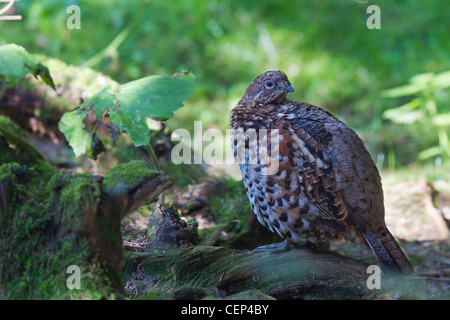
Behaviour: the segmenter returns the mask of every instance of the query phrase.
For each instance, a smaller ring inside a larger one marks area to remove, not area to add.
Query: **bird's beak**
[[[290,85],[287,87],[282,89],[281,91],[288,93],[289,92],[294,92],[294,90],[292,86]]]

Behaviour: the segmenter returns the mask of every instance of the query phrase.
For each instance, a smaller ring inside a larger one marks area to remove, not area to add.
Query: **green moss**
[[[275,298],[260,291],[259,290],[251,289],[252,290],[243,291],[235,294],[229,297],[230,300],[275,300]]]
[[[96,177],[86,174],[74,174],[65,171],[57,172],[51,179],[45,180],[46,176],[41,175],[42,170],[38,168],[29,168],[16,163],[7,163],[0,166],[0,186],[9,195],[7,203],[3,203],[0,219],[0,248],[1,282],[6,299],[71,299],[86,298],[95,299],[107,297],[111,298],[114,291],[108,274],[102,268],[98,268],[96,255],[87,238],[77,237],[76,233],[81,230],[83,212],[96,209],[100,191]],[[81,289],[68,289],[66,282],[69,275],[65,272],[70,265],[80,266],[81,275]]]
[[[145,296],[140,296],[135,299],[139,300],[173,300],[174,296],[172,292],[172,288],[168,286],[164,286],[166,287],[160,287],[152,288],[148,290]]]
[[[159,175],[159,172],[151,169],[149,163],[143,160],[135,160],[127,163],[119,164],[113,168],[104,176],[104,180],[103,182],[105,191],[112,195],[117,194],[123,193],[123,188],[130,190],[135,187],[145,182],[150,180]]]
[[[202,246],[158,252],[133,253],[126,255],[126,264],[121,273],[123,282],[133,282],[132,273],[137,271],[134,268],[136,261],[140,261],[141,268],[138,275],[149,275],[156,280],[151,287],[141,292],[145,299],[174,299],[177,295],[183,295],[183,287],[192,293],[206,290],[217,285],[217,281],[226,266],[223,266],[222,261],[225,248]],[[207,291],[204,295],[209,295]]]
[[[54,175],[48,184],[48,188],[52,193],[52,198],[56,197],[60,194],[58,209],[63,211],[61,222],[62,227],[68,230],[79,231],[83,221],[82,222],[83,216],[79,213],[96,210],[99,199],[100,191],[100,186],[96,178],[89,174],[85,173],[74,176],[64,171],[61,171]]]

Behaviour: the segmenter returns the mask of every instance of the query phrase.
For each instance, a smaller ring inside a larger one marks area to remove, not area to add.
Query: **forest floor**
[[[383,175],[385,184],[384,188],[387,224],[392,233],[397,237],[412,263],[416,272],[415,279],[423,282],[426,286],[430,299],[450,299],[450,258],[449,233],[450,193],[437,193],[433,184],[428,184],[425,179],[414,180],[404,176],[404,172],[398,173],[387,173]],[[122,231],[124,238],[125,249],[132,250],[147,243],[145,232],[148,222],[148,213],[135,212],[122,220]],[[331,250],[340,254],[365,261],[369,263],[377,263],[369,250],[346,243],[332,245]],[[199,229],[212,228],[216,227],[216,222],[210,218],[205,218],[204,209],[193,215],[199,224]],[[193,216],[181,217],[187,220]]]

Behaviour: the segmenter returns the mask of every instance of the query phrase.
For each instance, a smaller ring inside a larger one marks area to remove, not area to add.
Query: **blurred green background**
[[[171,129],[182,128],[193,130],[193,120],[203,120],[203,128],[216,127],[223,131],[228,128],[230,110],[242,96],[247,85],[258,75],[268,70],[278,69],[286,72],[296,90],[289,98],[319,106],[333,113],[355,130],[362,137],[380,168],[398,168],[414,164],[446,165],[450,151],[447,134],[450,122],[449,74],[439,77],[439,85],[433,85],[436,74],[450,70],[449,47],[449,6],[446,0],[372,1],[365,5],[353,0],[255,1],[170,1],[164,0],[144,1],[118,1],[112,0],[78,1],[45,0],[35,1],[23,0],[14,4],[16,11],[24,17],[22,21],[0,21],[0,44],[15,43],[24,47],[30,52],[48,55],[74,65],[91,67],[122,83],[152,74],[167,75],[186,69],[196,74],[195,92],[188,97],[184,105],[167,124]],[[69,30],[65,24],[70,15],[65,9],[73,3],[81,8],[81,30]],[[365,10],[374,3],[381,8],[381,29],[367,29],[366,22],[370,15]],[[414,82],[421,81],[421,90],[406,90],[406,94],[385,94],[384,90],[410,83],[412,77]],[[414,104],[387,114],[385,112],[415,100]],[[419,153],[434,147],[429,154],[418,158]],[[424,73],[431,73],[425,77],[413,77]]]

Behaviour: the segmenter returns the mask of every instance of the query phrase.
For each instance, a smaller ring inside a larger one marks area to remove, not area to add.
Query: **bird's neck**
[[[285,98],[276,104],[260,104],[253,102],[255,101],[247,102],[244,98],[232,109],[231,113],[230,124],[232,128],[243,127],[243,128],[250,127],[260,127],[268,125],[267,119],[272,118],[272,115],[278,113],[283,107],[283,105],[287,104],[291,101],[284,97]]]

